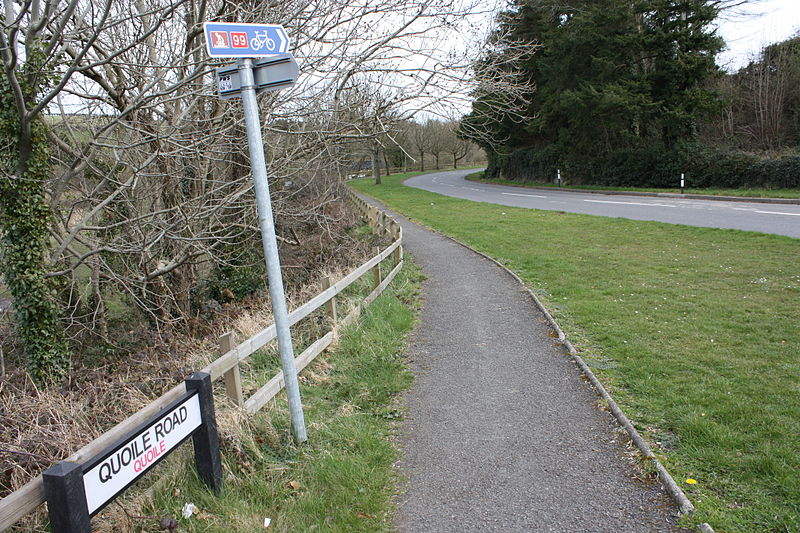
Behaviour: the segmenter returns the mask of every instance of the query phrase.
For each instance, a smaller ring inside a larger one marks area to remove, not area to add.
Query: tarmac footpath
[[[677,508],[658,482],[644,479],[626,443],[625,434],[607,413],[596,408],[598,397],[583,378],[581,372],[555,340],[544,318],[524,288],[496,264],[452,241],[395,215],[403,227],[405,247],[426,274],[420,320],[411,338],[408,354],[416,380],[405,399],[407,410],[400,441],[402,456],[398,466],[406,481],[394,524],[400,533],[541,532],[689,532],[676,526]]]

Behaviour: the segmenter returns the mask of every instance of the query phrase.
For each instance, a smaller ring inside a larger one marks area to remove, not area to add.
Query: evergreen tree
[[[498,33],[504,39],[484,61],[502,60],[502,48],[518,42],[539,43],[539,48],[528,60],[517,65],[536,86],[528,113],[532,118],[523,127],[501,116],[483,126],[503,140],[503,147],[495,150],[501,154],[524,148],[554,155],[563,162],[587,162],[627,150],[673,151],[695,136],[696,122],[715,109],[717,97],[703,87],[704,81],[718,72],[713,59],[723,44],[710,27],[719,10],[718,2],[703,0],[576,0],[566,5],[555,0],[515,0],[508,11],[501,15]],[[468,122],[489,115],[485,109],[493,104],[490,97],[476,100]]]

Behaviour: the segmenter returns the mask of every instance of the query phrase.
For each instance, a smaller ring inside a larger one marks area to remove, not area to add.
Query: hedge
[[[553,182],[557,168],[561,168],[563,177],[568,183],[607,186],[669,188],[677,187],[681,172],[686,175],[687,185],[697,188],[800,188],[800,156],[788,156],[772,159],[762,159],[750,154],[709,149],[695,145],[671,152],[651,148],[622,150],[597,158],[581,161],[560,159],[552,146],[545,149],[524,149],[515,151],[498,159],[499,174],[505,179],[523,182]]]

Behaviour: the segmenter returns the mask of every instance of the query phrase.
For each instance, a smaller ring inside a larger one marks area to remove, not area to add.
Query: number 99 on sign
[[[248,40],[246,32],[231,32],[231,40],[233,48],[248,48]]]

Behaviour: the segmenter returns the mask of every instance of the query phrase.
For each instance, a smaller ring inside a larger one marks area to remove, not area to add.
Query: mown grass
[[[734,189],[710,188],[685,188],[683,193],[688,194],[715,196],[722,196],[766,198],[800,199],[800,189],[774,189],[756,188]],[[666,193],[679,194],[681,189],[677,186],[673,188],[643,188],[564,184],[564,188],[586,190],[633,192],[656,193]],[[483,172],[477,172],[466,177],[468,180],[486,183],[532,188],[559,188],[558,184],[547,182],[523,182],[497,179],[487,180],[483,179]]]
[[[327,531],[338,532],[380,532],[392,530],[393,500],[400,482],[393,466],[398,453],[392,442],[398,419],[402,416],[399,394],[410,386],[412,378],[403,358],[406,333],[413,327],[421,275],[417,268],[407,263],[388,290],[366,309],[358,323],[346,329],[333,352],[323,354],[301,374],[301,389],[309,440],[298,447],[291,440],[289,414],[283,393],[246,424],[242,445],[223,447],[224,487],[220,495],[213,495],[200,483],[190,462],[156,491],[150,513],[155,517],[168,516],[178,518],[180,531],[225,533],[264,530],[264,518],[272,520],[268,531],[285,532]],[[189,518],[180,517],[182,506],[191,501],[201,512]],[[148,531],[157,531],[151,520]]]
[[[521,276],[542,299],[636,425],[644,433],[699,510],[687,523],[708,522],[720,532],[800,532],[800,307],[800,240],[779,236],[522,209],[470,202],[400,186],[399,179],[387,179],[381,187],[365,181],[352,184],[358,189],[379,198],[393,208],[497,258]],[[698,481],[693,486],[683,482],[690,477]]]

